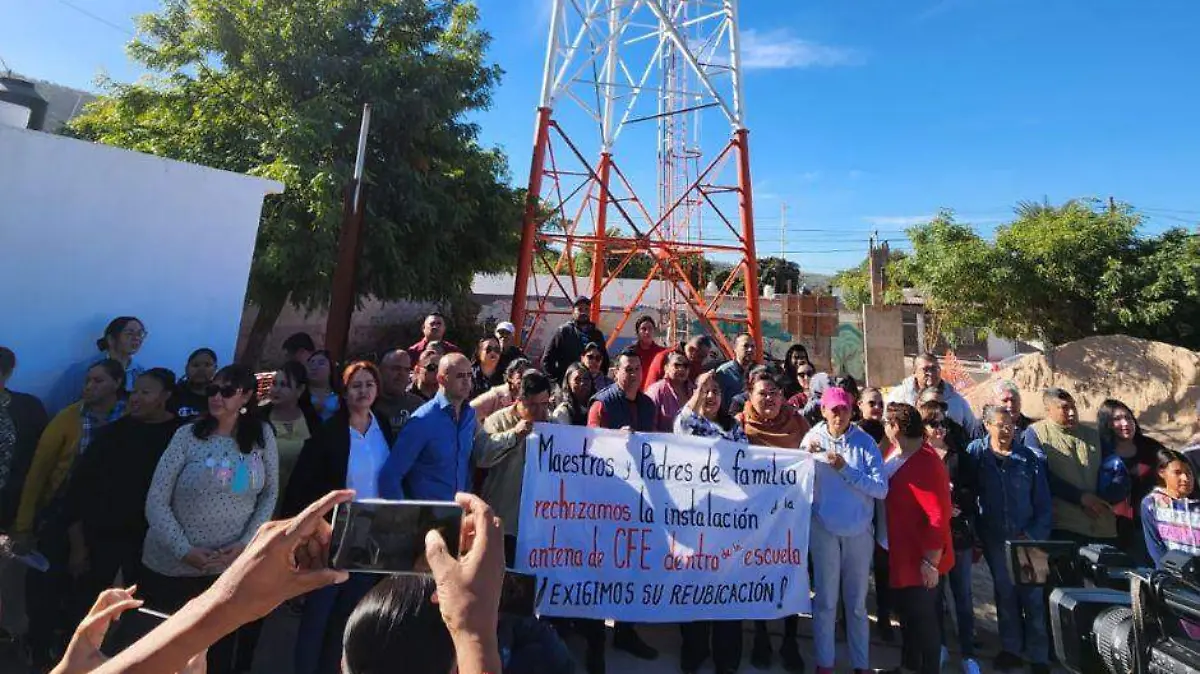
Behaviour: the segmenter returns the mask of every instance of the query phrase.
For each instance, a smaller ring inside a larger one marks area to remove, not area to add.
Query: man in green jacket
[[[1096,494],[1102,461],[1098,435],[1095,430],[1079,425],[1075,400],[1069,392],[1059,388],[1048,388],[1043,395],[1048,418],[1033,424],[1027,429],[1024,439],[1026,446],[1045,459],[1052,498],[1053,520],[1051,538],[1082,543],[1115,543],[1117,534],[1115,517],[1109,504]]]

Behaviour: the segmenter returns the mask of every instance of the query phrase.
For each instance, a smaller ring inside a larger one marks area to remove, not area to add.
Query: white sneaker
[[[965,659],[962,663],[962,670],[963,674],[981,674],[979,666],[974,659]]]
[[[944,670],[945,667],[949,659],[949,653],[947,648],[943,646],[940,652],[939,667],[939,671]]]

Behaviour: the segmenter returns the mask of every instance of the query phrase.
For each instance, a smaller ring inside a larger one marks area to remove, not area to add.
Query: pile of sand
[[[1200,353],[1163,343],[1117,335],[1090,337],[1063,345],[1046,354],[1038,353],[1030,354],[963,393],[977,411],[989,400],[995,382],[1011,378],[1023,393],[1023,411],[1030,417],[1041,418],[1045,413],[1041,392],[1047,387],[1056,386],[1070,391],[1076,398],[1081,420],[1094,424],[1096,410],[1105,398],[1116,398],[1132,408],[1145,432],[1174,447],[1181,446],[1192,434],[1200,392]]]

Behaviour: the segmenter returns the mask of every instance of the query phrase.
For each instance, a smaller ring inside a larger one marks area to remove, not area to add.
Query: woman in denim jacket
[[[1043,592],[1040,587],[1014,585],[1007,571],[1006,541],[1016,539],[1044,540],[1049,537],[1051,526],[1051,499],[1044,461],[1016,438],[1011,413],[1003,407],[988,405],[984,410],[985,437],[969,444],[965,457],[977,479],[978,510],[976,523],[986,562],[993,576],[1002,649],[995,661],[995,668],[1002,671],[1022,667],[1027,659],[1034,673],[1048,672],[1049,643],[1044,616]]]

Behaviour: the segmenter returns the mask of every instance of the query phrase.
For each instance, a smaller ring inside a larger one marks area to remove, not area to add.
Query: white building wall
[[[279,183],[39,132],[0,126],[0,267],[4,272],[0,290],[0,343],[16,351],[19,363],[10,387],[42,396],[68,365],[96,353],[95,342],[111,317],[134,314],[143,320],[149,335],[137,360],[146,366],[166,366],[181,374],[187,354],[201,345],[215,349],[223,365],[233,357],[264,195],[283,191]]]

